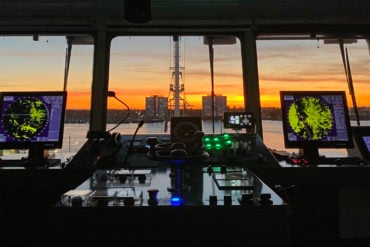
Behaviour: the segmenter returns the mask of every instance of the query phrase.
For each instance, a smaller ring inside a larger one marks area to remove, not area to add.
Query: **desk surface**
[[[279,196],[251,171],[244,168],[233,167],[170,167],[168,168],[157,168],[129,170],[128,169],[106,170],[98,170],[88,179],[78,187],[66,193],[60,203],[64,206],[72,206],[72,202],[74,198],[79,197],[82,199],[81,205],[86,207],[99,205],[103,201],[108,206],[124,206],[129,197],[133,199],[135,206],[150,206],[150,199],[155,198],[157,206],[186,205],[184,206],[219,205],[240,205],[249,198],[250,204],[255,206],[268,205],[272,207],[277,206],[288,206]],[[173,201],[176,197],[180,201]],[[156,193],[153,198],[152,193]]]
[[[291,208],[251,171],[236,167],[227,169],[223,174],[220,167],[213,167],[211,172],[207,167],[194,167],[185,169],[183,174],[179,174],[175,167],[162,169],[110,170],[97,170],[92,177],[73,190],[66,193],[53,209],[53,219],[57,242],[57,246],[65,246],[75,243],[111,246],[122,244],[122,238],[128,237],[128,242],[133,241],[132,236],[141,236],[139,242],[134,241],[134,244],[143,245],[157,243],[180,243],[187,246],[196,246],[201,241],[213,246],[240,246],[246,243],[255,246],[290,246],[291,236]],[[98,229],[98,234],[91,234],[88,238],[80,236],[81,229],[87,226],[91,229]],[[158,192],[155,202],[151,203],[150,192]],[[241,201],[243,195],[248,195]],[[179,201],[174,201],[175,196]]]

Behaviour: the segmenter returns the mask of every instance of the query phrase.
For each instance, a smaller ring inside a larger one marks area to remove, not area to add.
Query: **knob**
[[[228,206],[232,205],[232,199],[231,195],[224,195],[224,206]]]
[[[253,199],[253,194],[249,193],[246,193],[242,194],[242,197],[238,199],[238,200],[240,204],[240,205],[244,206],[249,205],[253,205],[255,203]]]
[[[149,151],[150,155],[154,156],[155,158],[156,150],[156,146],[159,142],[159,139],[156,137],[148,137],[146,140],[146,142],[149,146],[150,147]]]
[[[181,142],[173,142],[171,145],[171,149],[186,149],[186,147],[185,143]]]
[[[212,173],[213,173],[213,169],[211,165],[210,164],[207,168],[207,171],[209,175]]]
[[[101,174],[99,177],[99,182],[107,182],[108,180],[108,175],[106,174]]]
[[[119,175],[118,178],[121,184],[122,182],[122,184],[126,183],[127,177],[126,175]]]
[[[146,175],[144,174],[140,174],[139,176],[138,174],[138,179],[140,184],[145,184],[146,179]]]
[[[155,147],[154,146],[159,143],[159,139],[156,137],[149,137],[146,139],[146,143],[151,147]]]
[[[210,206],[216,206],[217,204],[217,196],[215,195],[210,195],[209,198],[209,202]]]
[[[178,157],[182,156],[186,156],[188,155],[186,151],[187,150],[181,149],[173,149],[175,150],[171,150],[170,155],[171,156],[178,156]]]
[[[157,189],[149,189],[148,192],[149,197],[148,202],[148,203],[150,206],[154,206],[158,205],[158,201],[157,197],[159,190]]]
[[[82,198],[83,197],[77,196],[72,198],[71,203],[72,207],[81,207],[83,202]]]
[[[129,196],[130,197],[125,197],[123,201],[124,202],[124,206],[134,206],[134,198]]]
[[[273,203],[271,199],[271,194],[269,193],[262,193],[260,196],[260,204],[263,205],[272,205]]]

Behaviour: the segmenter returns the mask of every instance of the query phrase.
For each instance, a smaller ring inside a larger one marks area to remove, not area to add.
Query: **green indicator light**
[[[218,137],[214,137],[213,140],[214,141],[216,142],[220,140],[219,139]]]
[[[220,149],[222,149],[222,145],[221,144],[217,144],[216,143],[215,148],[219,150]]]
[[[211,149],[212,147],[212,145],[210,144],[206,144],[206,146],[205,146],[207,149]]]

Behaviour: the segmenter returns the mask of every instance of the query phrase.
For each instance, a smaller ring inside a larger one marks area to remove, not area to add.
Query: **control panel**
[[[221,166],[228,165],[252,168],[281,167],[279,163],[273,155],[264,144],[259,135],[252,133],[223,133],[221,134],[204,134],[201,140],[203,149],[207,155],[205,156],[202,154],[198,155],[201,159],[200,161],[201,165],[213,165]],[[144,157],[150,150],[150,146],[147,142],[148,140],[152,141],[152,136],[146,135],[137,135],[134,142],[132,136],[123,136],[121,141],[123,144],[119,153],[119,157],[125,157],[130,147],[130,143],[133,142],[129,159],[127,159],[128,165],[133,166],[144,164],[148,162]],[[170,145],[170,141],[166,135],[156,135],[156,145],[161,147],[163,150],[162,146]],[[193,153],[191,149],[188,153],[189,154]],[[201,149],[200,147],[195,149],[196,151]],[[117,165],[121,162],[118,160]],[[164,152],[161,149],[159,152]]]
[[[206,135],[200,131],[197,122],[192,119],[190,124],[180,124],[172,138],[157,135],[145,136],[121,136],[119,144],[113,155],[106,155],[101,159],[100,143],[91,143],[67,167],[71,169],[80,169],[84,167],[98,167],[89,178],[75,188],[64,193],[53,209],[56,236],[58,244],[65,246],[80,240],[81,245],[90,245],[115,246],[122,245],[123,236],[143,236],[137,244],[150,245],[157,243],[179,243],[189,246],[199,245],[199,239],[206,239],[209,245],[224,246],[248,244],[266,246],[274,245],[289,246],[290,240],[290,227],[291,207],[254,173],[252,168],[280,167],[279,163],[268,150],[258,135],[252,133],[220,135]],[[81,239],[80,230],[88,225],[98,229],[98,234]],[[260,236],[268,234],[268,238]],[[96,155],[85,155],[92,153]]]
[[[119,150],[112,156],[101,163],[100,168],[95,171],[92,176],[77,188],[69,191],[62,196],[61,205],[69,207],[76,206],[82,207],[107,206],[149,206],[210,205],[239,206],[284,205],[283,200],[266,185],[252,172],[252,168],[261,167],[280,167],[279,163],[263,143],[260,137],[254,133],[241,133],[205,134],[189,123],[184,130],[178,131],[177,140],[169,140],[161,136],[120,136],[120,143]],[[177,141],[181,136],[187,140],[191,139],[191,142]],[[85,159],[77,159],[73,164],[81,164]],[[92,164],[102,161],[98,160]],[[191,123],[195,122],[192,118]]]
[[[271,206],[284,205],[284,201],[257,177],[254,173],[247,169],[239,167],[219,166],[198,167],[194,166],[174,167],[162,168],[140,169],[130,170],[126,169],[110,170],[97,170],[91,177],[78,187],[63,194],[59,206],[72,207],[120,206],[122,207],[133,206],[181,206],[194,205],[225,206]]]

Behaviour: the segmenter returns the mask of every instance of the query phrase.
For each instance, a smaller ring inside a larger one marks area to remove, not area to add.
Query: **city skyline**
[[[257,41],[258,65],[261,103],[262,107],[280,107],[279,90],[343,90],[347,92],[348,104],[352,106],[338,45],[325,45],[322,40],[292,40],[287,41]],[[132,108],[144,108],[146,96],[156,95],[169,97],[169,86],[172,80],[171,69],[173,65],[173,44],[170,36],[164,37],[118,37],[113,40],[111,49],[109,89]],[[40,37],[39,41],[33,41],[31,37],[3,37],[0,43],[0,54],[2,58],[0,62],[0,85],[3,91],[36,90],[63,90],[66,42],[64,37]],[[181,37],[180,50],[180,65],[183,69],[181,81],[185,86],[186,100],[191,102],[191,108],[197,109],[201,107],[202,96],[211,95],[211,85],[208,47],[203,44],[202,37]],[[214,46],[215,95],[228,96],[228,107],[243,107],[243,93],[240,48],[240,43],[230,46],[222,45]],[[67,88],[68,94],[67,109],[89,109],[92,75],[93,53],[92,46],[73,46]],[[368,67],[370,60],[368,47],[364,40],[360,40],[356,43],[347,45],[358,107],[370,106],[370,73]],[[113,99],[108,98],[108,109],[121,109],[123,105]]]

